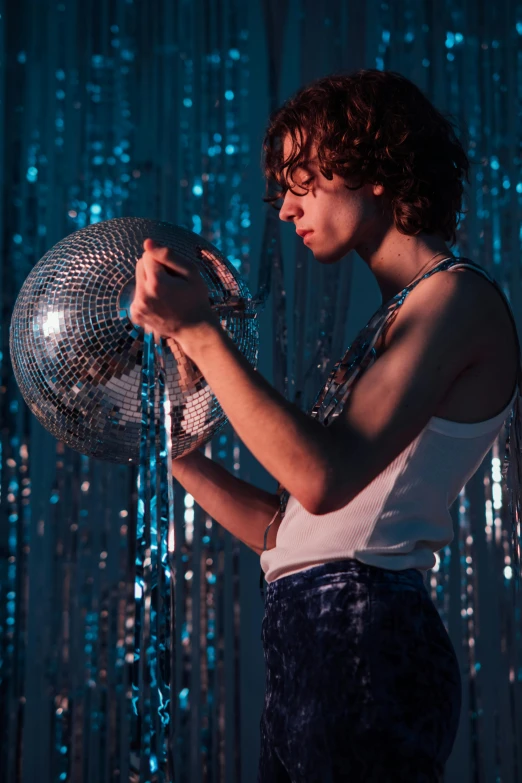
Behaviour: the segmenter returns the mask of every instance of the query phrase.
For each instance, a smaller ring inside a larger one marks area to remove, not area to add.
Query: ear
[[[373,193],[375,196],[379,196],[383,195],[384,191],[384,187],[381,183],[377,183],[372,186],[373,188]]]

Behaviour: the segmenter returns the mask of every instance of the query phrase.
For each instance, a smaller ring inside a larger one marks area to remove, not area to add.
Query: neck
[[[379,235],[374,232],[371,238],[358,244],[355,249],[368,266],[376,278],[382,297],[383,302],[387,302],[417,277],[420,273],[424,273],[448,256],[452,254],[443,238],[438,235],[421,233],[415,236],[402,235],[393,225]]]

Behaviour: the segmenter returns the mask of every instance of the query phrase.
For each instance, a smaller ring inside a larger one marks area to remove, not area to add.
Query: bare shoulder
[[[462,268],[438,272],[422,281],[411,291],[384,335],[379,350],[386,351],[403,328],[407,328],[408,321],[420,321],[423,326],[417,331],[420,339],[436,330],[443,344],[452,348],[446,351],[447,361],[453,365],[456,377],[450,389],[437,406],[436,416],[456,421],[479,421],[488,419],[504,408],[511,396],[515,383],[519,360],[516,333],[504,299],[494,286],[482,275],[470,269]]]
[[[417,286],[409,292],[403,303],[393,314],[384,331],[382,340],[379,344],[379,353],[386,350],[407,330],[414,327],[417,339],[421,341],[436,332],[447,346],[449,337],[454,347],[450,358],[464,364],[471,362],[480,351],[478,333],[483,331],[483,320],[480,314],[486,298],[484,290],[476,285],[477,274],[472,281],[466,276],[448,271],[441,271],[419,282]],[[464,348],[463,356],[458,347]],[[462,356],[458,359],[457,352]]]
[[[516,338],[511,319],[504,301],[494,286],[479,273],[463,268],[439,272],[423,280],[410,292],[387,330],[383,348],[387,346],[402,322],[413,320],[425,321],[426,329],[435,328],[449,330],[455,340],[455,348],[460,343],[467,346],[465,361],[483,359],[490,350],[498,351],[500,342],[507,346],[507,352],[513,357],[513,347],[516,351]]]

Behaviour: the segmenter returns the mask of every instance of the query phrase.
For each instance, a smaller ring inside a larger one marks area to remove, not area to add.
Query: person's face
[[[382,194],[383,190],[382,185],[364,185],[355,191],[346,188],[344,179],[333,173],[333,179],[329,180],[321,174],[316,157],[316,146],[311,144],[307,157],[310,162],[295,171],[293,182],[289,183],[296,192],[306,194],[299,196],[287,190],[279,215],[281,220],[294,223],[296,230],[307,230],[311,232],[302,240],[320,263],[328,264],[335,263],[366,240],[369,234],[382,228],[383,214]],[[284,160],[288,160],[292,147],[292,140],[288,135],[284,141]],[[307,185],[308,193],[298,185]]]

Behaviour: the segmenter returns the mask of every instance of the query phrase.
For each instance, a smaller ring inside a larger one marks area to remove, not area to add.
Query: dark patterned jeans
[[[262,635],[266,668],[265,704],[261,720],[261,750],[257,783],[430,783],[443,780],[444,765],[452,748],[458,726],[461,702],[461,679],[454,648],[418,570],[392,571],[362,564],[354,559],[323,564],[267,583]]]

